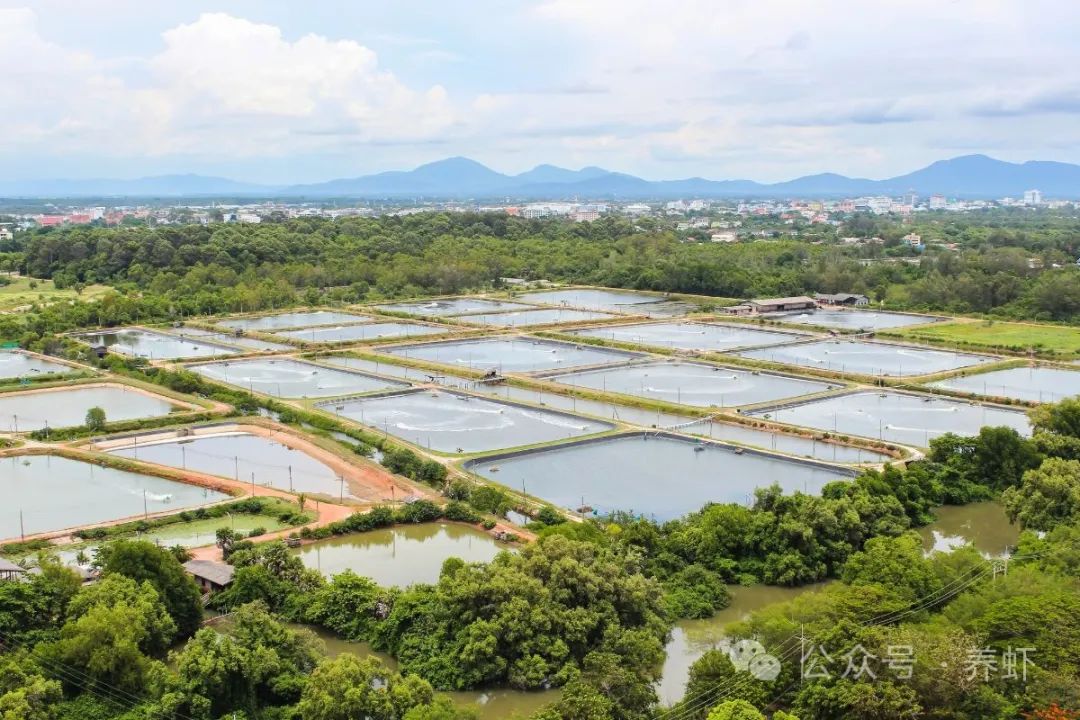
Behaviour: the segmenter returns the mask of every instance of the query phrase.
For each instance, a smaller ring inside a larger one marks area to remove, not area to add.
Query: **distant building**
[[[845,293],[841,293],[825,294],[819,293],[815,295],[815,299],[820,303],[831,305],[855,306],[857,307],[869,305],[869,298],[863,294]]]
[[[766,299],[755,299],[747,301],[747,305],[756,313],[763,313],[815,309],[818,303],[812,298],[805,296],[796,296],[790,297]]]
[[[13,233],[9,228],[5,227],[0,227],[0,241],[7,241],[13,239]]]
[[[734,232],[721,232],[712,234],[710,238],[712,242],[733,243],[738,241],[738,235]]]
[[[1037,189],[1032,189],[1024,191],[1024,204],[1028,206],[1033,206],[1042,205],[1043,199],[1041,191]]]
[[[929,209],[945,209],[947,206],[947,199],[942,195],[936,194],[930,196],[929,203]]]
[[[921,236],[913,232],[902,237],[902,242],[906,245],[916,248],[921,247],[923,245]]]

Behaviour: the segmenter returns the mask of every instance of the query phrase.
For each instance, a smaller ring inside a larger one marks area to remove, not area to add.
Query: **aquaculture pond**
[[[84,425],[88,409],[96,407],[103,409],[108,422],[142,419],[167,415],[175,409],[173,403],[167,398],[118,385],[87,385],[62,388],[54,388],[30,391],[0,394],[0,431],[26,432],[46,428],[58,428]]]
[[[397,526],[316,541],[291,550],[308,567],[330,576],[349,570],[372,579],[380,585],[403,587],[419,583],[436,583],[444,560],[454,557],[470,562],[488,562],[508,546],[498,543],[492,536],[474,527],[449,523],[429,523]]]
[[[469,313],[483,313],[535,309],[531,306],[520,303],[498,300],[471,298],[451,298],[435,300],[386,304],[376,306],[379,310],[403,313],[424,317],[451,316]]]
[[[489,313],[465,316],[456,318],[464,322],[481,325],[508,327],[525,327],[560,323],[583,322],[595,320],[613,319],[619,316],[613,314],[593,311],[560,308],[555,309],[532,309],[520,311]]]
[[[321,343],[373,340],[377,339],[421,336],[448,332],[452,329],[448,327],[438,327],[405,322],[382,322],[295,330],[276,332],[277,336],[290,338],[304,342]]]
[[[790,342],[808,337],[803,334],[755,329],[749,326],[694,322],[658,322],[641,324],[612,326],[568,331],[572,334],[612,341],[678,350],[711,351],[726,351],[745,347],[768,346]]]
[[[218,321],[217,325],[233,329],[262,332],[294,328],[302,328],[331,325],[370,322],[371,318],[367,316],[335,311],[290,312],[272,315],[255,316]]]
[[[6,351],[0,351],[0,379],[11,379],[27,377],[32,377],[38,375],[71,373],[76,371],[70,366],[41,358],[19,351]]]
[[[227,499],[227,495],[203,488],[148,475],[109,468],[56,456],[39,455],[35,456],[14,456],[0,460],[0,496],[5,500],[0,505],[0,539],[18,539],[22,531],[27,535],[99,523],[149,513],[174,512]]]
[[[749,414],[787,423],[829,432],[875,438],[903,444],[926,447],[933,438],[948,432],[964,435],[975,435],[983,426],[1009,426],[1026,436],[1031,434],[1030,424],[1025,412],[927,395],[915,395],[892,392],[863,391],[779,407],[755,410]]]
[[[487,339],[439,342],[384,348],[382,352],[410,359],[414,359],[477,370],[494,370],[498,372],[525,372],[614,363],[630,360],[641,356],[640,354],[530,338],[489,338]]]
[[[873,463],[888,462],[893,459],[889,455],[854,446],[823,442],[795,434],[764,430],[726,422],[715,422],[680,414],[652,410],[516,387],[505,385],[476,385],[476,391],[504,398],[539,404],[575,413],[580,413],[649,428],[679,428],[679,432],[718,440],[731,441],[754,447],[795,455],[842,463]]]
[[[305,453],[267,437],[241,432],[228,432],[216,435],[203,435],[187,438],[140,442],[135,437],[130,445],[109,450],[111,454],[176,468],[186,469],[236,480],[291,491],[321,494],[337,498],[342,495],[351,496],[348,484],[342,484],[339,474],[328,466]]]
[[[116,330],[84,333],[77,336],[80,340],[94,346],[104,346],[112,351],[131,356],[152,359],[169,359],[214,357],[238,354],[238,349],[209,341],[138,328],[125,328]]]
[[[999,556],[1004,554],[1007,548],[1015,547],[1020,535],[1019,525],[1010,524],[1003,506],[997,502],[987,501],[958,506],[945,506],[933,509],[936,520],[930,525],[920,529],[927,552],[946,552],[970,544],[986,556]]]
[[[999,358],[910,346],[848,340],[824,340],[815,342],[773,347],[736,353],[741,357],[841,372],[880,376],[907,377],[931,374],[993,362]]]
[[[566,509],[590,508],[601,515],[618,510],[631,511],[665,521],[699,509],[707,502],[748,502],[755,488],[778,484],[786,491],[817,492],[826,482],[852,477],[849,471],[808,461],[798,461],[707,441],[643,432],[511,454],[467,463],[467,468],[480,475]]]
[[[553,441],[601,432],[613,428],[611,424],[568,414],[501,402],[444,390],[420,390],[380,396],[337,400],[320,403],[321,409],[380,430],[425,448],[447,453],[470,453]]]
[[[199,328],[184,327],[173,330],[175,334],[184,337],[191,337],[237,347],[246,350],[266,351],[271,352],[294,350],[293,346],[287,344],[271,342],[229,332],[207,330]]]
[[[408,384],[353,371],[331,368],[290,358],[227,361],[189,366],[190,370],[210,379],[240,387],[255,392],[286,398],[327,397],[338,395],[364,393],[404,388]]]
[[[698,407],[725,407],[768,402],[826,391],[840,386],[823,382],[718,366],[694,363],[657,361],[652,363],[629,365],[568,373],[545,378],[562,384]]]
[[[1080,371],[1045,367],[1018,367],[971,375],[960,376],[929,384],[929,387],[938,388],[986,396],[1000,397],[1033,402],[1056,402],[1068,397],[1080,394]]]
[[[668,301],[663,297],[638,293],[584,288],[532,292],[520,295],[517,299],[527,302],[574,307],[605,311],[614,311],[637,314],[647,311],[647,305]]]
[[[787,323],[811,325],[848,330],[880,330],[943,321],[941,317],[877,311],[859,310],[820,309],[811,312],[779,313],[766,315],[769,319]]]

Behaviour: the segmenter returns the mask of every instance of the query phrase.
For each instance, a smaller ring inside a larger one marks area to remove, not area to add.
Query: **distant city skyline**
[[[1060,0],[974,0],[862,3],[851,0],[732,0],[728,2],[617,0],[477,1],[466,3],[252,0],[179,2],[0,0],[0,97],[5,98],[0,148],[0,181],[63,178],[127,178],[191,172],[265,184],[296,184],[403,169],[452,156],[467,156],[510,175],[546,162],[573,169],[591,165],[659,180],[699,177],[774,182],[825,171],[875,179],[895,176],[944,158],[981,152],[1013,163],[1036,159],[1080,163],[1080,89],[1070,70],[1080,58],[1073,31],[1080,20],[1080,6]]]

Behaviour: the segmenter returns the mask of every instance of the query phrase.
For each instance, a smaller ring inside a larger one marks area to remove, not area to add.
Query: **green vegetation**
[[[988,351],[992,350],[1025,353],[1034,350],[1042,354],[1060,355],[1068,357],[1080,355],[1080,328],[1072,327],[991,321],[978,321],[935,324],[894,332],[907,339],[922,342],[939,343]]]
[[[99,299],[112,290],[104,285],[65,285],[62,281],[58,287],[53,280],[17,277],[6,283],[0,283],[0,312],[7,312],[52,304],[64,301],[79,300],[89,302]]]
[[[311,521],[311,516],[299,511],[290,503],[276,497],[251,497],[235,501],[202,508],[187,510],[171,515],[151,519],[135,521],[97,528],[76,531],[73,535],[83,539],[99,540],[125,536],[137,533],[144,533],[167,527],[200,523],[218,520],[233,514],[273,517],[284,525],[297,526]]]

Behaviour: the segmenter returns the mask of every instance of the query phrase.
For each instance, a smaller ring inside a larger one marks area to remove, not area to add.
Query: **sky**
[[[182,0],[0,0],[0,178],[9,179],[131,177],[188,172],[275,184],[310,182],[405,168],[452,156],[468,156],[504,173],[519,173],[543,162],[573,168],[593,165],[657,180],[693,177],[777,181],[827,170],[857,177],[887,178],[948,157],[981,152],[1011,162],[1035,159],[1080,162],[1080,49],[1080,3],[1070,0],[553,0],[392,0]]]

